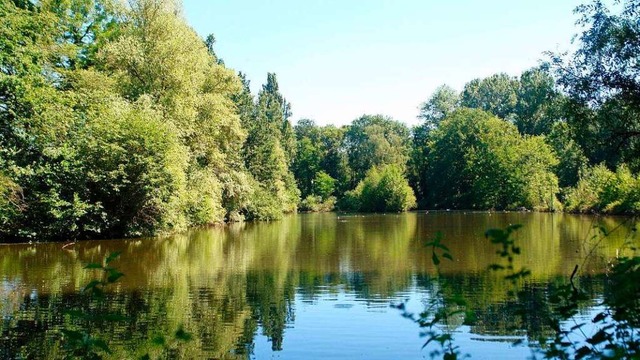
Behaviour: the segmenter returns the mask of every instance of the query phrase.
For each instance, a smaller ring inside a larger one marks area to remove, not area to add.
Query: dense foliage
[[[245,218],[272,219],[297,208],[298,192],[290,169],[293,133],[287,115],[289,107],[279,93],[275,75],[271,74],[256,102],[250,97],[247,102],[243,79],[225,67],[212,51],[212,40],[205,42],[186,24],[177,5],[170,1],[150,0],[133,1],[125,8],[107,0],[47,1],[35,3],[3,0],[1,8],[3,21],[0,66],[0,167],[3,200],[0,204],[0,236],[7,240],[70,239],[144,235]]]
[[[281,93],[275,73],[270,73],[257,96],[251,93],[247,76],[230,70],[216,53],[214,35],[203,39],[183,20],[180,5],[170,0],[131,0],[126,6],[112,0],[37,1],[0,0],[0,224],[0,238],[4,241],[20,241],[137,236],[184,230],[188,227],[248,219],[269,220],[297,210],[328,211],[336,208],[364,211],[401,211],[413,207],[413,193],[420,208],[561,210],[563,202],[570,211],[639,212],[635,189],[630,183],[640,169],[638,116],[640,110],[637,51],[639,40],[639,1],[626,1],[614,15],[599,0],[577,8],[581,29],[574,53],[549,54],[549,62],[515,76],[501,73],[469,81],[460,92],[443,84],[420,107],[421,124],[412,128],[383,115],[363,115],[346,126],[318,126],[310,119],[291,124],[291,105]],[[607,171],[617,183],[615,191],[599,188]],[[379,197],[394,193],[400,201]],[[388,173],[390,181],[379,181]]]
[[[637,213],[640,208],[640,179],[637,175],[633,175],[627,166],[622,165],[617,168],[615,172],[608,169],[602,163],[591,168],[587,169],[575,188],[570,189],[566,197],[566,206],[570,211],[582,212],[595,211],[609,213]]]
[[[425,180],[425,187],[422,192],[426,197],[427,203],[437,207],[473,209],[514,209],[520,207],[548,210],[554,207],[555,195],[558,191],[557,178],[552,172],[552,167],[558,162],[552,150],[541,137],[520,136],[515,126],[480,110],[472,109],[462,109],[454,112],[443,120],[438,128],[431,132],[425,145],[428,153],[424,168],[419,169],[421,179]]]
[[[380,167],[374,166],[367,173],[364,179],[360,181],[355,189],[346,193],[344,200],[344,208],[351,211],[381,212],[385,211],[398,212],[406,211],[416,206],[416,200],[412,189],[403,175],[402,169],[397,165],[392,164]]]

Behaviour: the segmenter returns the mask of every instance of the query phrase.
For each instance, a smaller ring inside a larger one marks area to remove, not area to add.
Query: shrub
[[[336,180],[324,171],[319,171],[316,175],[313,182],[313,193],[318,196],[323,200],[327,199],[332,196],[335,190]]]
[[[308,212],[329,212],[334,210],[336,203],[336,197],[331,196],[323,200],[322,197],[314,195],[308,195],[300,204],[300,210]]]
[[[348,192],[342,204],[343,208],[347,210],[369,212],[381,212],[385,211],[398,212],[406,211],[416,206],[416,199],[413,190],[409,185],[400,167],[396,165],[387,165],[379,168],[374,167],[368,171],[364,179],[359,183],[355,189]]]
[[[640,212],[640,178],[633,175],[627,166],[623,165],[619,166],[615,172],[611,171],[603,163],[589,168],[582,172],[580,179],[575,187],[569,190],[566,196],[566,209],[570,211],[583,212],[624,213],[634,214]]]

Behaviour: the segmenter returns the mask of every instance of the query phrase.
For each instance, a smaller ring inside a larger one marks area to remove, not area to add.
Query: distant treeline
[[[562,210],[634,213],[640,211],[640,64],[640,0],[626,1],[620,14],[611,14],[599,1],[579,7],[578,50],[570,54],[547,54],[547,62],[516,77],[500,74],[468,82],[460,93],[443,84],[421,107],[422,125],[412,128],[382,115],[364,115],[345,127],[317,126],[310,119],[291,124],[291,106],[280,92],[275,74],[271,74],[255,97],[244,74],[231,71],[215,52],[213,34],[202,40],[183,18],[180,5],[170,0],[130,0],[126,6],[115,0],[0,0],[0,229],[0,241],[37,241],[150,235],[227,221],[269,220],[297,210],[404,211],[413,208]]]

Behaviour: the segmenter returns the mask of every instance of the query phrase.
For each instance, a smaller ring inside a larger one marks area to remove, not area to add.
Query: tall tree
[[[320,131],[313,121],[308,119],[300,119],[294,128],[297,139],[297,150],[295,160],[294,158],[292,169],[303,199],[313,193],[313,182],[317,173],[321,170],[321,161],[324,155],[320,138]]]
[[[383,115],[365,115],[353,121],[346,132],[344,142],[349,161],[349,166],[352,171],[351,182],[352,188],[365,177],[367,171],[375,166],[396,164],[404,171],[409,157],[410,135],[408,128],[403,124]]]
[[[461,105],[464,107],[480,109],[491,113],[503,119],[511,119],[512,115],[514,114],[518,99],[518,80],[504,73],[499,73],[483,79],[475,79],[465,85],[461,98]]]
[[[517,92],[517,101],[515,109],[514,123],[522,134],[536,135],[547,134],[551,131],[553,124],[563,117],[561,113],[562,98],[556,88],[555,81],[546,69],[540,68],[533,68],[522,73],[519,80]]]
[[[620,13],[612,13],[603,2],[598,0],[577,7],[575,11],[580,17],[578,23],[583,29],[577,37],[578,46],[576,51],[568,54],[551,54],[551,62],[561,85],[570,98],[569,115],[569,122],[581,144],[592,162],[606,161],[612,167],[621,162],[628,162],[636,171],[640,169],[640,102],[640,0],[630,0],[621,2]]]
[[[426,194],[429,207],[444,208],[472,208],[485,209],[490,208],[501,209],[520,207],[547,209],[554,206],[555,195],[558,191],[557,179],[551,170],[558,163],[551,148],[546,144],[542,137],[522,137],[514,125],[479,109],[461,109],[451,114],[428,136],[429,157],[421,174],[425,181]]]
[[[236,93],[231,96],[235,105],[242,124],[243,128],[249,129],[254,125],[254,121],[256,114],[256,108],[253,96],[250,89],[250,81],[246,78],[246,74],[239,72],[237,77],[240,79],[242,86]]]
[[[342,145],[344,134],[343,130],[331,125],[319,127],[310,119],[300,119],[294,128],[296,135],[298,148],[292,168],[300,189],[304,198],[310,195],[321,195],[316,192],[317,188],[317,178],[330,178],[337,181],[337,187],[334,186],[334,191],[341,193],[347,190],[349,185],[347,157]]]
[[[269,73],[267,77],[267,81],[262,87],[258,95],[254,119],[247,124],[248,136],[245,145],[245,162],[248,169],[281,206],[284,212],[294,211],[299,197],[299,191],[296,186],[294,177],[290,170],[289,166],[295,155],[295,136],[288,118],[290,114],[290,106],[279,91],[279,87],[275,74]]]
[[[189,193],[185,201],[190,222],[194,224],[203,224],[221,221],[229,210],[224,208],[227,203],[237,203],[237,199],[227,199],[224,194],[237,194],[237,189],[230,189],[234,182],[228,179],[240,179],[241,147],[246,135],[232,100],[233,95],[240,91],[241,84],[234,72],[217,63],[201,39],[182,17],[180,7],[170,0],[132,0],[117,40],[110,43],[103,51],[105,67],[116,75],[121,93],[125,97],[133,101],[149,97],[163,114],[164,118],[174,126],[182,142],[190,152],[187,182]]]
[[[448,85],[440,85],[434,92],[428,100],[420,106],[420,113],[417,117],[423,120],[426,127],[432,129],[436,127],[442,119],[457,109],[460,104],[460,94]]]

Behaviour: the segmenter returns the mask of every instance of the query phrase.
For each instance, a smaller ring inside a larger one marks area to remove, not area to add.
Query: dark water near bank
[[[213,228],[165,238],[82,242],[63,249],[62,244],[0,245],[0,358],[61,358],[60,328],[83,330],[106,340],[115,358],[136,358],[146,353],[164,358],[259,359],[316,359],[333,358],[356,359],[429,358],[430,347],[423,349],[419,328],[389,305],[407,301],[407,309],[419,313],[440,288],[464,296],[478,319],[471,327],[455,319],[449,326],[461,351],[475,358],[527,358],[531,353],[529,346],[512,346],[512,339],[534,339],[549,332],[536,321],[536,296],[531,295],[530,314],[524,322],[514,315],[507,294],[508,284],[486,267],[499,261],[494,248],[482,235],[486,229],[517,223],[525,225],[517,234],[523,254],[516,258],[516,266],[525,265],[533,274],[524,286],[533,294],[544,292],[548,284],[565,281],[576,264],[580,265],[581,285],[587,289],[594,305],[602,295],[601,275],[611,260],[624,253],[624,246],[640,244],[630,219],[535,213],[455,213],[412,213],[397,215],[363,215],[309,214],[290,216],[279,222],[235,224],[225,228]],[[123,251],[114,266],[127,275],[111,287],[104,304],[95,304],[77,293],[97,274],[82,267],[88,262],[98,262],[112,251]],[[431,250],[423,244],[441,230],[455,261],[443,261],[439,278],[431,259]],[[94,323],[70,316],[68,310],[92,311],[96,308],[125,315],[126,321]],[[151,339],[164,334],[168,339],[181,326],[193,337],[188,343],[170,339],[164,349],[151,345]],[[594,225],[615,231],[602,239]],[[582,316],[587,317],[592,309],[585,307]]]

